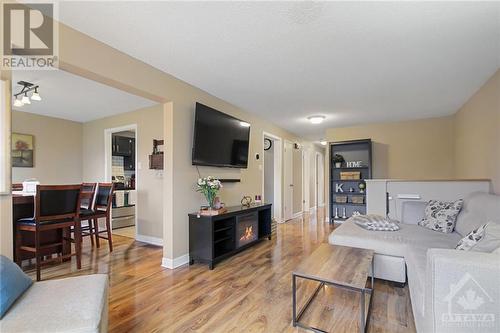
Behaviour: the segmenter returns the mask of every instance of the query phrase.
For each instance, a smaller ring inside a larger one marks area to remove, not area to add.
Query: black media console
[[[264,238],[271,239],[272,204],[254,204],[249,207],[243,206],[228,207],[228,211],[222,214],[211,216],[201,216],[196,213],[189,214],[189,245],[190,265],[196,262],[208,263],[210,269],[213,269],[214,264],[239,252],[255,244]]]

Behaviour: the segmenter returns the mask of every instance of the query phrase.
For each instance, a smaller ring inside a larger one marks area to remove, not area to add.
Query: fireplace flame
[[[253,227],[251,226],[249,226],[245,228],[245,233],[241,236],[240,241],[245,241],[249,240],[253,238]]]

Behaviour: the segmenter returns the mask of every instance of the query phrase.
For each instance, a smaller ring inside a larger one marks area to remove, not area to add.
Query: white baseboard
[[[292,216],[292,219],[294,219],[302,217],[303,213],[304,212],[297,212],[296,214],[295,212]]]
[[[189,254],[186,254],[173,259],[163,257],[162,260],[162,267],[164,267],[170,269],[174,269],[181,266],[189,263]]]
[[[323,203],[321,204],[317,205],[320,207],[325,207],[325,203]]]
[[[163,239],[155,237],[137,234],[135,239],[138,241],[154,245],[159,246],[163,246]]]

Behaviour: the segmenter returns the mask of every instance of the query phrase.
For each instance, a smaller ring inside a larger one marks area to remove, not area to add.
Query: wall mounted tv
[[[194,134],[192,154],[192,165],[243,168],[247,168],[248,160],[250,125],[243,121],[216,110],[200,103],[196,103]]]

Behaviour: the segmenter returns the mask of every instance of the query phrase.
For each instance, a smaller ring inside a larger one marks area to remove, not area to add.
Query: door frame
[[[282,194],[283,184],[282,186],[283,172],[282,164],[283,158],[282,156],[283,152],[283,142],[282,138],[273,134],[263,131],[262,140],[261,139],[262,147],[262,190],[263,200],[265,203],[265,198],[264,183],[265,179],[264,174],[265,167],[264,146],[264,138],[268,137],[273,140],[273,144],[275,145],[274,150],[274,201],[273,214],[278,223],[283,223],[283,211],[282,206],[283,198]]]
[[[293,185],[293,142],[289,140],[285,140],[284,143],[283,149],[285,149],[284,145],[289,144],[290,144],[292,150],[291,151],[291,159],[292,163],[289,166],[290,170],[291,182]],[[283,175],[284,183],[286,182],[285,176],[286,174],[285,169],[287,166],[285,162],[285,153],[283,153]],[[290,219],[293,219],[293,193],[292,195],[290,205],[290,210],[291,212]],[[285,211],[285,205],[284,203],[283,205],[283,222],[287,222]],[[286,197],[286,190],[284,190],[283,195],[283,201],[285,204]],[[288,185],[284,184],[284,188]]]
[[[134,131],[135,135],[135,161],[134,161],[136,168],[135,177],[135,181],[136,201],[138,197],[137,192],[137,188],[140,180],[138,176],[138,155],[138,128],[137,124],[130,124],[122,126],[111,128],[106,128],[104,131],[104,137],[105,171],[104,173],[106,182],[112,182],[112,134],[125,131]],[[134,215],[135,230],[135,234],[134,238],[136,239],[139,234],[138,226],[137,201],[134,207],[135,214]],[[111,222],[111,228],[112,226],[112,220]]]

